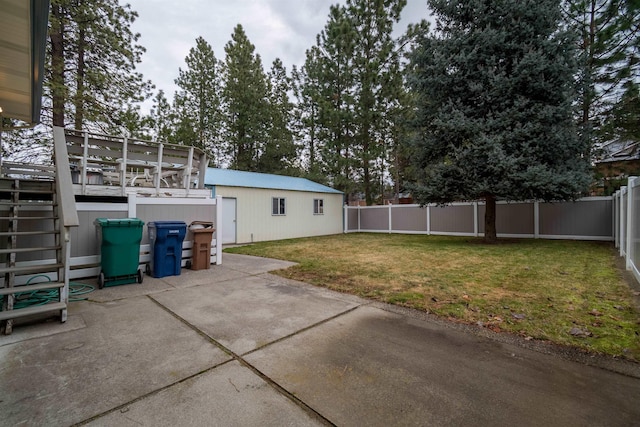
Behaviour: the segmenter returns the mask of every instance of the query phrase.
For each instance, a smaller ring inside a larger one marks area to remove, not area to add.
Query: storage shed
[[[255,242],[324,235],[337,234],[343,232],[343,193],[334,189],[303,178],[214,168],[208,168],[205,175],[205,187],[212,189],[213,197],[222,196],[222,242],[226,244]]]

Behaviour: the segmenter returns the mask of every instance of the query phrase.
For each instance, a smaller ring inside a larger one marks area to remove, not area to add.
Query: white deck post
[[[126,180],[127,162],[128,144],[128,140],[126,135],[123,140],[122,153],[122,161],[120,173],[120,184],[122,193],[122,197],[126,195]]]
[[[222,196],[218,195],[215,197],[216,201],[216,262],[217,266],[222,264],[222,240],[223,242],[222,233],[222,200]]]
[[[137,214],[137,202],[136,200],[137,198],[135,193],[132,193],[128,195],[128,218],[136,218]]]
[[[87,175],[88,155],[88,148],[89,140],[88,131],[84,131],[84,140],[83,151],[82,164],[80,165],[81,169],[81,177],[82,195],[86,194]]]
[[[163,149],[163,144],[159,142],[158,149],[158,153],[156,170],[155,177],[155,184],[156,194],[159,194],[160,190],[160,185],[162,177],[162,171]]]

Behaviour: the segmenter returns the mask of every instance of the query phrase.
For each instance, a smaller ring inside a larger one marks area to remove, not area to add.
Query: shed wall
[[[216,186],[214,195],[237,199],[237,243],[244,243],[335,234],[341,233],[343,224],[342,194],[305,192],[268,189]],[[272,215],[272,197],[286,198],[286,214],[282,216]],[[314,199],[324,199],[324,215],[313,215]]]

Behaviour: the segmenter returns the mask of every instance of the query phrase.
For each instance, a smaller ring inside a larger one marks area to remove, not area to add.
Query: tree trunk
[[[496,230],[496,199],[495,195],[491,194],[486,194],[485,197],[486,206],[485,213],[485,226],[484,241],[487,243],[494,243],[497,241]]]
[[[84,90],[85,68],[85,33],[84,24],[80,23],[77,52],[77,66],[76,85],[75,104],[74,127],[77,130],[82,130],[84,118]]]
[[[54,3],[51,7],[51,12],[53,16],[50,32],[51,54],[51,78],[52,114],[52,125],[57,126],[64,127],[64,109],[66,98],[65,76],[64,41],[64,23],[63,25],[64,14],[62,6]]]

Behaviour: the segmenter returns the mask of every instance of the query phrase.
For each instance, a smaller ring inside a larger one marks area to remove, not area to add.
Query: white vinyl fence
[[[614,241],[613,221],[614,217],[613,197],[589,197],[572,202],[549,203],[533,201],[521,202],[498,202],[496,208],[496,228],[498,237],[561,239]],[[394,205],[359,207],[345,207],[344,216],[345,232],[370,232],[471,236],[483,236],[485,205],[481,202],[460,202],[444,206],[430,205],[423,207],[416,205]]]
[[[629,177],[627,186],[624,186],[614,194],[614,226],[615,244],[620,252],[620,256],[624,257],[626,262],[626,268],[632,272],[637,280],[640,281],[640,273],[639,269],[640,263],[640,178],[636,177]]]

